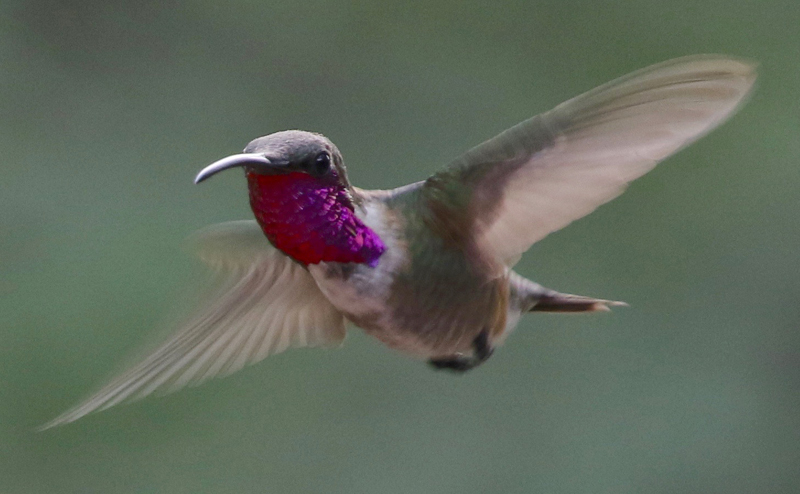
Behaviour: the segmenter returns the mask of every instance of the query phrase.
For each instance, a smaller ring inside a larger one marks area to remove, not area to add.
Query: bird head
[[[321,262],[364,263],[374,266],[386,248],[378,236],[362,222],[355,210],[360,197],[349,184],[341,154],[334,144],[322,135],[303,131],[291,130],[279,132],[255,139],[248,144],[243,153],[226,157],[204,168],[196,177],[195,183],[200,183],[218,172],[235,167],[244,168],[249,190],[251,208],[265,235],[274,246],[300,263],[307,265]]]
[[[244,168],[247,175],[275,175],[297,173],[302,173],[317,179],[322,183],[338,183],[346,189],[350,189],[342,156],[337,147],[323,135],[299,130],[289,130],[275,133],[255,139],[246,146],[243,152],[223,158],[202,169],[195,179],[195,183],[200,183],[221,171],[239,167]]]

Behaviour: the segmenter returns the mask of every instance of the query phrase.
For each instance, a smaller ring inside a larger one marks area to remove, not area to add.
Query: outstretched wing
[[[470,238],[478,239],[479,249],[512,266],[532,244],[621,194],[627,184],[653,168],[657,163],[705,134],[730,116],[750,90],[756,77],[754,64],[722,56],[694,56],[677,59],[643,69],[599,87],[519,124],[469,151],[441,172],[428,179],[422,192],[442,223],[467,230]]]
[[[213,226],[198,233],[193,240],[199,256],[217,272],[220,288],[208,303],[167,341],[139,363],[113,380],[86,401],[44,425],[42,429],[71,422],[89,413],[108,408],[119,403],[135,400],[153,393],[167,393],[184,387],[198,384],[209,378],[228,374],[291,347],[339,345],[345,337],[344,318],[321,292],[307,270],[271,246],[264,236],[255,221],[236,221]]]

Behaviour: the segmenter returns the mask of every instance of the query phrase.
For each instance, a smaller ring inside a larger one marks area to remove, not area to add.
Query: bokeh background
[[[800,492],[800,165],[800,3],[789,1],[473,1],[351,2],[286,0],[229,2],[3,0],[0,9],[0,493],[399,493],[418,492],[765,493]],[[289,127],[327,134],[344,152],[353,182],[365,188],[388,188],[424,178],[464,150],[525,118],[620,75],[655,62],[693,53],[728,53],[760,61],[760,80],[754,97],[729,123],[657,168],[616,201],[533,247],[518,267],[522,273],[562,291],[626,300],[631,308],[594,316],[531,315],[486,365],[464,376],[436,373],[353,330],[342,350],[295,350],[205,386],[111,410],[44,433],[32,431],[92,391],[144,343],[151,342],[188,297],[198,266],[183,250],[185,236],[209,223],[250,217],[243,178],[231,172],[197,188],[191,181],[201,166],[240,149],[252,138]]]

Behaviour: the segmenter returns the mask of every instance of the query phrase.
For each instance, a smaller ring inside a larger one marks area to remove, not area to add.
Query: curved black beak
[[[198,184],[215,174],[226,169],[237,167],[248,166],[255,168],[264,168],[277,169],[282,165],[272,162],[262,154],[252,153],[244,153],[229,156],[221,159],[202,169],[195,178],[194,183]]]

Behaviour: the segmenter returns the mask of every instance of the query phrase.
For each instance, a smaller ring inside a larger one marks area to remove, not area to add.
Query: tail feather
[[[600,311],[607,312],[611,310],[611,307],[622,306],[627,306],[626,302],[607,300],[555,292],[552,292],[542,296],[529,310],[531,312],[557,312],[561,313],[580,312],[596,312]]]
[[[509,283],[511,291],[511,298],[516,307],[523,312],[553,312],[562,313],[610,311],[612,307],[627,306],[626,302],[608,300],[562,293],[546,288],[512,271],[509,274]]]

